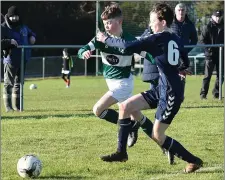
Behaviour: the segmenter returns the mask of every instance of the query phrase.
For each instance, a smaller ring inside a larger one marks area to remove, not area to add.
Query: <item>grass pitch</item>
[[[224,105],[222,101],[212,99],[211,88],[207,100],[201,101],[199,95],[202,81],[202,77],[198,76],[187,77],[185,96],[185,100],[180,110],[167,131],[168,135],[181,142],[185,147],[196,155],[202,158],[204,162],[204,167],[195,173],[191,174],[183,174],[182,171],[186,163],[176,158],[176,164],[171,166],[167,161],[167,157],[163,155],[159,147],[140,130],[137,144],[133,147],[128,149],[129,159],[126,163],[110,163],[102,162],[99,158],[100,155],[115,152],[117,144],[117,126],[111,124],[99,119],[92,114],[92,108],[96,101],[108,90],[103,77],[72,77],[71,82],[71,86],[68,90],[61,79],[48,79],[42,80],[34,79],[30,79],[25,82],[24,91],[24,112],[5,113],[2,107],[1,136],[1,164],[2,168],[1,177],[2,180],[14,180],[21,179],[17,173],[16,168],[18,159],[24,155],[29,153],[36,154],[41,160],[43,164],[43,169],[39,179],[59,180],[57,179],[74,180],[82,179],[107,180],[173,180],[220,180],[224,179],[224,146],[223,142],[224,128]],[[136,77],[134,95],[149,88],[149,84],[141,82],[140,77]],[[147,110],[142,112],[153,121],[155,110]],[[38,85],[38,90],[29,90],[29,85],[33,83]],[[215,80],[214,77],[211,82],[211,86]],[[116,105],[112,107],[118,109]],[[3,104],[1,101],[1,108]]]

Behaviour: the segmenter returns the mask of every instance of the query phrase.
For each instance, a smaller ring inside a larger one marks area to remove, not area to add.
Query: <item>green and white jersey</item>
[[[109,47],[103,43],[98,41],[96,41],[96,37],[94,37],[89,43],[80,49],[79,49],[78,53],[78,57],[82,59],[83,59],[83,55],[82,57],[83,52],[89,50],[93,51],[99,48],[102,59],[103,67],[103,76],[107,79],[118,79],[129,78],[131,71],[131,65],[133,53],[128,52],[123,49],[115,47]],[[120,37],[122,38],[129,41],[137,39],[135,37],[127,33],[123,32],[122,36]]]

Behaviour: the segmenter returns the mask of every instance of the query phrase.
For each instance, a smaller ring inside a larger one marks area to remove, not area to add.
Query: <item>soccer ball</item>
[[[37,85],[35,84],[31,84],[29,88],[31,89],[29,90],[36,89],[37,89]]]
[[[18,160],[17,167],[17,171],[20,176],[24,178],[35,178],[39,176],[41,172],[42,168],[42,164],[40,160],[39,160],[37,156],[30,154],[31,155],[26,155],[22,157]]]

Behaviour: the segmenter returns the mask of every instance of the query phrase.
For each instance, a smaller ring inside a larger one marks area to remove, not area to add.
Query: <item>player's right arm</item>
[[[93,38],[88,44],[79,49],[78,53],[78,57],[81,59],[89,59],[91,56],[93,51],[99,48],[99,42],[96,42],[96,38]]]

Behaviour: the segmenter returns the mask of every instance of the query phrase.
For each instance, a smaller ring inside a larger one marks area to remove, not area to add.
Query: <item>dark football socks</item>
[[[112,123],[117,124],[118,118],[118,112],[114,111],[116,110],[111,109],[107,109],[103,111],[99,117],[100,118]]]
[[[170,137],[168,135],[163,145],[161,146],[164,148],[169,151],[176,156],[181,159],[189,163],[195,163],[197,159],[195,156],[188,151],[178,142],[174,139],[173,139]]]
[[[142,120],[140,122],[141,127],[144,132],[151,138],[152,138],[152,134],[153,124],[146,116],[143,116]]]
[[[128,135],[131,129],[132,125],[131,119],[129,118],[124,119],[119,120],[119,122],[118,122],[120,126],[119,128],[118,139],[118,146],[117,151],[120,152],[124,152],[124,153],[126,152],[127,144]]]

